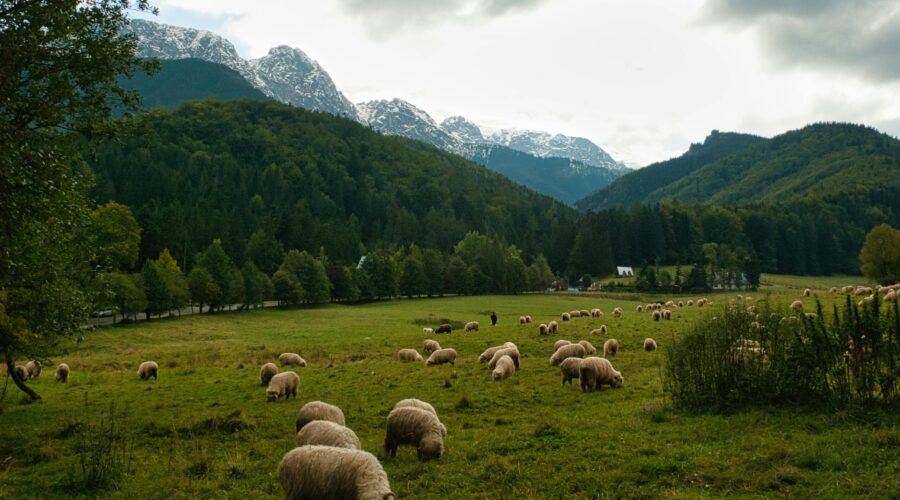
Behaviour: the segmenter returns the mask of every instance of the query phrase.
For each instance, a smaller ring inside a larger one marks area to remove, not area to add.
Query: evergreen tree
[[[151,314],[160,314],[171,309],[172,301],[168,286],[164,274],[159,269],[155,262],[148,259],[142,268],[141,277],[142,284],[147,301],[147,305],[145,309],[146,318],[150,318]]]
[[[234,268],[231,260],[226,253],[222,246],[221,240],[216,239],[201,253],[197,255],[196,262],[196,266],[203,268],[211,275],[216,285],[217,293],[209,297],[207,301],[211,310],[215,309],[220,310],[234,298],[235,291]]]
[[[247,244],[246,253],[247,259],[251,260],[260,270],[268,275],[274,273],[279,267],[283,261],[285,253],[281,242],[272,235],[261,228],[255,231],[251,236]]]
[[[368,254],[364,262],[363,267],[367,272],[369,279],[369,289],[373,298],[390,298],[397,295],[397,275],[395,262],[391,253],[386,250],[377,250]]]
[[[200,267],[196,267],[188,274],[188,285],[191,296],[191,300],[199,306],[200,313],[202,313],[204,305],[208,305],[217,297],[221,295],[221,291],[219,286],[210,272],[204,268]]]
[[[164,248],[155,262],[156,268],[161,274],[166,284],[167,292],[170,298],[170,307],[174,309],[179,309],[186,306],[190,303],[190,292],[187,281],[177,263],[173,258],[167,248]]]
[[[419,252],[410,252],[410,254],[403,258],[400,265],[398,282],[400,294],[410,297],[417,295],[421,295],[425,293],[427,289],[427,276]]]
[[[327,273],[322,262],[313,257],[306,251],[290,250],[278,270],[288,273],[299,286],[302,291],[301,300],[306,303],[318,303],[327,302],[331,297],[331,285],[328,279]]]

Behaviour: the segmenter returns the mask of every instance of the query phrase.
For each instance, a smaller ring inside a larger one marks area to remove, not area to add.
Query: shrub
[[[752,314],[739,304],[709,313],[686,333],[675,340],[668,350],[665,386],[675,407],[703,411],[720,411],[748,405],[778,405],[795,404],[832,407],[894,405],[900,401],[897,379],[900,374],[900,313],[897,302],[883,303],[878,298],[860,308],[849,296],[841,311],[835,306],[830,320],[826,320],[821,304],[817,303],[816,313],[807,315],[762,302]],[[744,339],[758,342],[759,348],[747,343]]]

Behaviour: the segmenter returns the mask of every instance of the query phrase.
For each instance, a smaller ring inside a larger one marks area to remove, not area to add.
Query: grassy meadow
[[[553,498],[746,496],[893,497],[900,491],[900,430],[897,415],[873,415],[869,418],[793,408],[748,410],[728,415],[692,415],[669,409],[662,385],[665,347],[694,321],[718,307],[676,309],[672,321],[652,322],[647,313],[635,314],[635,305],[665,297],[575,294],[442,298],[195,316],[98,329],[53,361],[67,361],[73,370],[68,384],[55,383],[51,366],[32,385],[44,398],[37,404],[19,404],[20,393],[10,383],[0,416],[0,498],[106,497],[175,498],[279,498],[281,493],[276,474],[277,463],[294,445],[294,417],[305,401],[322,400],[340,406],[366,449],[378,455],[399,498]],[[561,387],[559,370],[548,363],[556,339],[589,340],[600,349],[605,338],[591,338],[589,331],[605,323],[621,347],[612,364],[624,374],[625,388],[583,394],[577,385]],[[72,480],[84,445],[79,432],[87,424],[103,421],[112,404],[127,438],[128,471],[116,489],[80,491]],[[442,460],[419,463],[413,447],[401,447],[396,458],[383,457],[385,418],[395,402],[411,396],[432,402],[449,431]],[[432,367],[393,360],[393,353],[406,346],[421,351],[424,325],[435,326],[440,318],[481,321],[481,332],[430,336],[461,354],[457,364]],[[301,353],[310,367],[297,368],[302,386],[296,400],[268,403],[257,379],[259,367],[286,351]],[[515,341],[523,355],[521,370],[510,380],[496,382],[476,358],[486,348],[506,341]],[[596,308],[604,310],[604,319],[581,318],[562,324],[558,336],[538,337],[536,325],[519,326],[517,316],[530,313],[538,323],[558,318],[561,311]],[[776,300],[792,300],[799,295],[789,277],[766,287]],[[160,380],[143,382],[135,375],[139,362],[150,359],[160,362]],[[645,337],[655,337],[662,351],[645,353],[641,346]],[[501,318],[497,327],[490,327],[488,316],[494,309]],[[735,295],[708,295],[719,305]],[[616,305],[625,309],[622,319],[611,316]]]

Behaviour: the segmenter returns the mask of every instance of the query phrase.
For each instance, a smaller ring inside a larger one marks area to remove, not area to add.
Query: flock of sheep
[[[16,365],[15,369],[19,377],[23,382],[32,379],[36,379],[40,377],[42,370],[42,366],[40,362],[36,360],[30,360],[24,365]],[[70,370],[69,366],[65,363],[61,363],[56,367],[55,374],[55,381],[66,383],[68,381]]]

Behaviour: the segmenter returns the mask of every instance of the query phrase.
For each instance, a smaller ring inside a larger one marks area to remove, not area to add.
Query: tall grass
[[[817,299],[815,313],[803,313],[764,301],[749,307],[742,301],[702,318],[683,335],[677,338],[667,352],[666,389],[676,407],[700,411],[721,411],[743,406],[773,406],[797,404],[814,406],[845,407],[851,405],[896,407],[900,401],[898,378],[900,371],[900,310],[897,302],[882,302],[879,296],[860,306],[848,295],[842,307],[835,306],[827,316]]]

